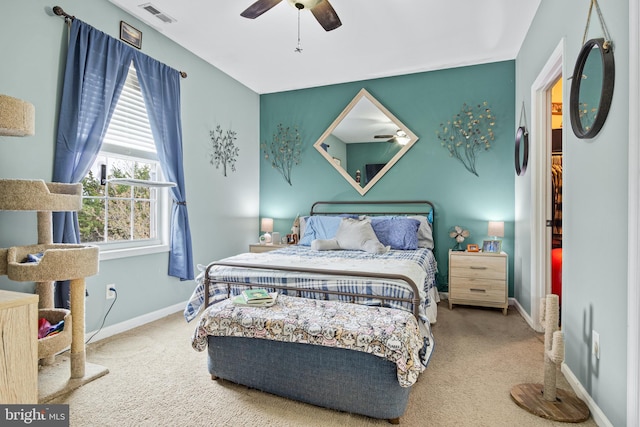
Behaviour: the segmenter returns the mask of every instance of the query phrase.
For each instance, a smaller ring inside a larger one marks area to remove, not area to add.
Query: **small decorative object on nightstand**
[[[462,227],[456,225],[450,230],[449,235],[456,242],[452,250],[455,251],[464,251],[464,248],[462,247],[462,243],[466,238],[470,236],[470,232]]]
[[[453,304],[459,304],[503,308],[503,314],[507,315],[508,303],[507,291],[508,287],[507,274],[507,263],[508,257],[506,253],[460,252],[449,250],[449,308],[453,309]]]

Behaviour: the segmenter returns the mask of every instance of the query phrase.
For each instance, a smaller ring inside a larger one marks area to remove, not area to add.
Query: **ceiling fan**
[[[326,31],[330,31],[340,27],[342,23],[328,0],[286,0],[299,11],[309,9],[316,19]],[[242,17],[254,19],[266,12],[281,2],[283,0],[258,0],[241,13]]]
[[[374,135],[375,140],[376,139],[387,139],[386,143],[387,142],[397,142],[401,145],[404,145],[408,143],[410,139],[406,133],[405,131],[398,129],[395,134],[391,135]]]

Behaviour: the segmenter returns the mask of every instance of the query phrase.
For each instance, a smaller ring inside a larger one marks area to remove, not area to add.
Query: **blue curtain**
[[[128,73],[129,64],[136,57],[135,63],[148,70],[159,69],[157,61],[152,59],[76,18],[72,21],[63,86],[55,152],[53,182],[78,183],[85,177],[99,152],[102,141]],[[147,84],[142,91],[149,111],[152,128],[163,170],[168,179],[178,183],[174,196],[176,203],[173,210],[171,251],[169,274],[185,280],[193,278],[190,233],[184,191],[182,160],[179,83],[167,70],[160,74],[155,71],[148,71],[153,74],[150,80],[160,79],[160,83]],[[56,212],[53,216],[53,241],[57,243],[80,243],[77,213]],[[68,289],[64,286],[58,286],[56,293],[56,306],[67,306]],[[138,70],[138,76],[143,82],[145,72]],[[145,93],[157,90],[161,93],[150,96]],[[166,87],[172,88],[169,92]]]
[[[69,47],[64,77],[54,161],[53,182],[76,183],[80,182],[88,172],[100,149],[105,132],[128,73],[128,66],[132,59],[131,48],[75,18],[70,29]],[[76,212],[56,212],[53,216],[53,241],[57,243],[80,243]]]
[[[64,77],[55,151],[53,182],[72,183],[81,182],[95,160],[100,149],[105,132],[127,76],[129,64],[132,58],[131,48],[75,18],[71,26],[68,52]],[[54,212],[52,217],[53,239],[54,243],[80,243],[77,212]],[[69,281],[57,283],[54,297],[56,307],[68,307]]]
[[[182,280],[190,280],[194,279],[191,235],[187,210],[183,168],[182,133],[180,110],[180,77],[179,72],[145,55],[136,53],[134,57],[134,64],[147,110],[157,152],[165,178],[169,181],[174,182],[178,185],[171,188],[173,202],[171,217],[171,235],[170,244],[169,275],[178,277]]]

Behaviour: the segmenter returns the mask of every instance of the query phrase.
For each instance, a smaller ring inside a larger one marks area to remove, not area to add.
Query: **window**
[[[131,64],[125,84],[102,144],[101,150],[86,177],[82,180],[83,188],[83,208],[78,214],[81,242],[101,245],[101,259],[132,255],[130,250],[135,249],[140,253],[147,253],[165,249],[168,232],[167,217],[168,207],[166,190],[145,185],[129,185],[115,180],[125,178],[140,180],[149,183],[161,181],[161,172],[144,102],[134,66]]]

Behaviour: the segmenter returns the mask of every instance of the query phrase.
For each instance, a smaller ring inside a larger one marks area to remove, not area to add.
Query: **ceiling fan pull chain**
[[[298,7],[298,40],[297,46],[295,50],[295,52],[300,53],[302,53],[302,51],[300,39],[300,14],[301,8]]]

